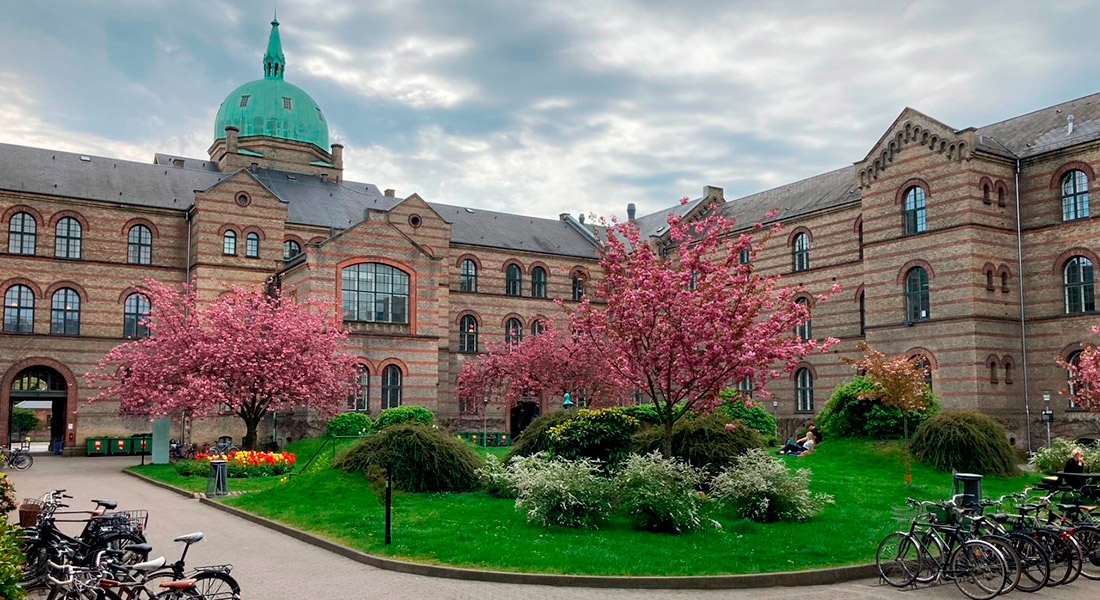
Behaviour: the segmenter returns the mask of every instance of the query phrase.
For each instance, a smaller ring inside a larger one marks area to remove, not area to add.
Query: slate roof
[[[560,220],[540,218],[436,203],[428,204],[446,220],[452,223],[451,241],[455,243],[590,258],[597,257],[595,246],[570,224]]]
[[[980,137],[980,146],[985,149],[1004,154],[1006,149],[1010,156],[1024,158],[1051,151],[1100,137],[1100,92],[978,128],[976,132]],[[1069,115],[1075,116],[1073,134],[1068,134],[1068,119]]]
[[[690,201],[684,204],[677,203],[673,206],[663,210],[647,215],[636,217],[635,224],[639,229],[642,240],[652,236],[659,236],[667,232],[668,228],[668,216],[674,214],[681,217],[687,214],[707,197],[702,197]]]
[[[783,221],[813,212],[859,201],[861,197],[861,191],[857,185],[854,166],[849,166],[730,201],[720,205],[719,209],[725,217],[734,219],[736,230],[750,227],[759,222]],[[768,212],[774,208],[779,212],[771,219],[766,218]]]

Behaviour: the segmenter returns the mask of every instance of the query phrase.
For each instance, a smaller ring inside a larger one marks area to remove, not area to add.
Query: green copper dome
[[[282,52],[277,21],[271,21],[272,28],[264,61],[265,77],[242,85],[229,94],[220,106],[215,122],[215,139],[225,139],[225,127],[234,126],[239,129],[239,136],[267,136],[313,144],[328,153],[329,149],[327,124],[319,106],[306,92],[284,80],[285,58]]]

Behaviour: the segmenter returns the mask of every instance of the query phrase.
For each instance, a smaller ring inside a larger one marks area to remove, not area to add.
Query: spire
[[[282,51],[277,19],[273,18],[271,24],[272,28],[270,34],[267,49],[263,59],[265,79],[283,79],[285,66],[285,58]]]

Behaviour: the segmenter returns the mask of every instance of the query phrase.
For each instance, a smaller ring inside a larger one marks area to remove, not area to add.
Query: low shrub
[[[5,515],[9,512],[16,510],[19,504],[15,492],[14,485],[4,472],[0,472],[0,515]]]
[[[806,520],[819,514],[825,505],[833,502],[833,498],[826,494],[814,494],[809,491],[811,473],[809,469],[800,469],[792,473],[783,461],[762,449],[753,449],[735,458],[732,465],[721,472],[711,481],[711,494],[728,503],[739,516],[759,522],[792,521]]]
[[[8,522],[5,515],[0,515],[0,598],[8,600],[21,600],[26,597],[26,593],[18,584],[22,577],[22,567],[24,560],[22,549],[22,529]]]
[[[944,471],[958,471],[1008,477],[1018,473],[1015,453],[1009,443],[1004,429],[993,419],[985,414],[967,411],[944,411],[933,416],[920,425],[911,441],[911,449],[915,458]]]
[[[551,428],[549,432],[549,449],[551,454],[568,460],[586,458],[598,461],[609,467],[614,467],[632,451],[632,437],[639,427],[639,421],[633,417],[621,412],[605,410],[582,410],[577,411],[576,417]]]
[[[484,491],[496,497],[503,498],[516,498],[516,490],[512,475],[496,455],[490,454],[485,457],[483,466],[477,470],[477,476]]]
[[[339,415],[329,420],[326,424],[326,434],[333,436],[361,436],[370,432],[373,427],[373,422],[367,414],[359,412],[347,412]]]
[[[814,421],[829,437],[881,440],[903,438],[903,415],[899,409],[883,406],[879,401],[859,399],[859,394],[872,389],[873,384],[863,376],[856,376],[849,382],[837,387]],[[920,424],[940,410],[939,400],[930,391],[925,399],[926,409],[911,412],[908,418],[908,429],[910,433],[916,431]]]
[[[435,492],[470,491],[477,487],[477,470],[482,463],[468,444],[440,430],[413,423],[390,426],[359,441],[336,457],[333,466],[347,472],[367,473],[371,466],[390,469],[392,484],[403,490],[411,492]]]
[[[542,452],[548,452],[550,448],[550,442],[549,433],[552,428],[575,418],[577,413],[567,410],[548,412],[536,418],[513,440],[513,444],[506,457],[505,463],[518,456],[530,456]]]
[[[516,509],[524,513],[528,521],[545,526],[553,525],[584,529],[595,529],[609,518],[612,512],[611,499],[611,481],[599,473],[599,464],[589,459],[569,460],[553,457],[546,453],[539,453],[528,457],[515,457],[508,467],[517,490]]]
[[[198,476],[206,476],[210,471],[209,461],[205,460],[187,459],[176,461],[173,465],[178,474],[185,477]]]
[[[763,440],[771,440],[776,437],[777,419],[763,407],[752,403],[751,399],[747,402],[742,398],[736,388],[728,388],[719,394],[725,401],[721,408],[721,414],[727,417],[730,421],[739,422],[761,434]]]
[[[1049,446],[1038,448],[1028,461],[1039,471],[1045,473],[1061,472],[1073,449],[1080,447],[1084,451],[1085,471],[1089,472],[1100,467],[1100,442],[1095,442],[1091,444],[1080,444],[1069,438],[1060,437],[1052,439]]]
[[[629,514],[635,526],[640,529],[657,532],[682,533],[697,529],[703,522],[702,513],[706,497],[698,490],[704,479],[704,472],[678,459],[665,459],[657,452],[645,455],[633,455],[626,459],[614,480],[619,506]]]
[[[641,404],[637,405],[614,407],[610,407],[602,410],[627,415],[637,419],[642,426],[647,426],[656,424],[660,422],[656,407],[652,404]]]
[[[765,442],[754,429],[741,425],[732,426],[720,417],[712,415],[680,420],[674,425],[672,433],[672,455],[697,468],[704,468],[711,472],[715,472],[728,465],[738,456],[753,448],[761,448]],[[662,451],[662,428],[653,427],[634,435],[634,445],[637,452],[643,454]]]
[[[434,414],[428,409],[418,406],[400,406],[381,411],[377,419],[373,424],[372,431],[380,431],[393,426],[406,423],[414,423],[426,426],[431,425],[434,420]]]

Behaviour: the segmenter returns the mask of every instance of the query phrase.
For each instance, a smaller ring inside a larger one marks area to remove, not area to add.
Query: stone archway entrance
[[[540,415],[541,411],[540,403],[536,400],[522,400],[516,403],[510,410],[509,429],[509,433],[513,440],[536,418]]]
[[[42,418],[49,417],[48,436],[50,441],[63,440],[66,448],[75,448],[75,427],[73,422],[76,408],[76,386],[71,373],[62,365],[53,361],[28,359],[13,366],[0,383],[0,444],[19,444],[19,436],[27,432],[16,431],[19,427],[13,427],[13,408],[20,405],[30,408]]]

